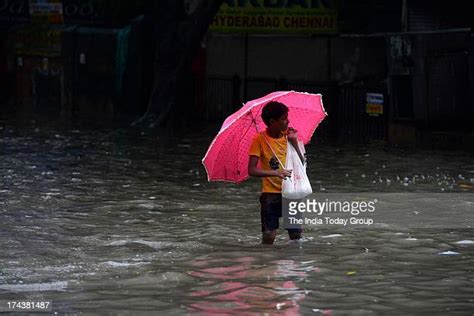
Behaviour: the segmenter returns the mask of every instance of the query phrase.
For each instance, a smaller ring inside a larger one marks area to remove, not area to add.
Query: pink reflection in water
[[[287,278],[297,278],[303,281],[307,275],[305,271],[301,269],[299,265],[292,260],[281,260],[273,261],[268,265],[259,265],[255,263],[255,258],[249,257],[235,259],[196,260],[190,264],[200,269],[188,272],[188,274],[202,280],[202,286],[189,294],[195,302],[189,304],[188,309],[194,313],[227,315],[232,314],[243,314],[247,315],[267,313],[282,315],[300,315],[300,310],[299,302],[305,298],[304,291],[299,288],[293,280],[283,280]]]

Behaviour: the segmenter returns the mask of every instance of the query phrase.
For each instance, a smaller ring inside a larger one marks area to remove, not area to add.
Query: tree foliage
[[[145,10],[151,19],[153,25],[156,38],[154,58],[154,79],[150,97],[145,115],[133,124],[148,128],[163,126],[167,122],[176,122],[177,113],[181,114],[186,113],[186,105],[179,103],[179,96],[190,92],[182,84],[183,78],[190,67],[193,57],[206,33],[209,25],[217,12],[223,0],[197,0],[193,3],[191,12],[187,12],[184,1],[168,0],[150,2]]]

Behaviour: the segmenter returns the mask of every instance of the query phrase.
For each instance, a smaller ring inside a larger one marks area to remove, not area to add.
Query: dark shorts
[[[260,195],[261,213],[261,226],[262,232],[266,232],[278,229],[279,227],[279,220],[282,216],[282,197],[281,193],[268,193],[264,192]],[[299,228],[300,229],[287,229],[289,233],[297,232],[301,233],[303,229]]]

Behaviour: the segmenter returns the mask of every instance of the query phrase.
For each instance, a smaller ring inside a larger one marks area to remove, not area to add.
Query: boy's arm
[[[280,169],[274,170],[265,170],[257,167],[259,157],[257,156],[250,155],[249,163],[248,168],[248,172],[250,176],[259,177],[271,177],[275,176],[284,179],[291,176],[291,170]]]

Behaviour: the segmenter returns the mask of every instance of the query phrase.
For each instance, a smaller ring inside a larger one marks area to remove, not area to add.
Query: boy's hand
[[[280,169],[274,171],[276,171],[276,176],[282,179],[286,179],[287,177],[291,177],[292,170]]]
[[[306,163],[306,159],[302,153],[301,152],[298,145],[297,130],[293,128],[289,127],[288,130],[287,135],[289,143],[294,147],[298,154],[302,163],[304,164]]]
[[[287,136],[289,141],[293,144],[297,144],[298,139],[297,136],[297,130],[293,128],[289,127],[291,128],[288,128]]]

